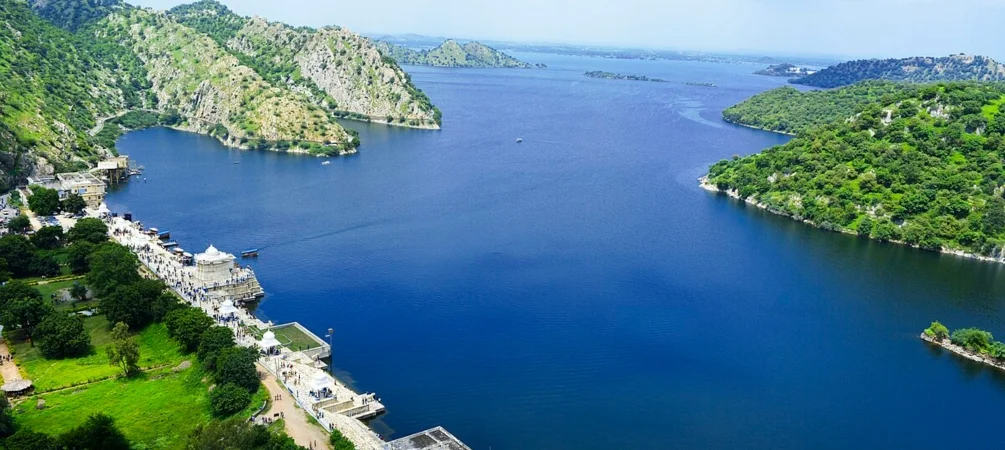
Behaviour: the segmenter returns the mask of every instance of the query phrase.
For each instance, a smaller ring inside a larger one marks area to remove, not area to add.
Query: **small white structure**
[[[213,283],[217,282],[222,283],[228,282],[232,277],[232,273],[234,266],[235,256],[231,254],[219,251],[214,246],[210,245],[205,252],[195,255],[196,267],[196,279],[205,283]]]
[[[262,339],[258,344],[264,350],[268,350],[281,345],[279,341],[275,338],[275,333],[270,330],[265,332]]]
[[[227,299],[227,300],[223,301],[219,310],[220,314],[226,317],[232,315],[238,311],[234,304],[231,300]]]
[[[333,382],[330,377],[322,371],[318,371],[313,378],[313,384],[314,388],[319,390],[324,387],[325,387]]]

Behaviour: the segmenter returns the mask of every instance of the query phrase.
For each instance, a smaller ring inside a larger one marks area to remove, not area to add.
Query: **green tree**
[[[62,435],[59,440],[67,450],[129,450],[131,446],[124,434],[117,428],[112,418],[104,414],[99,413],[92,415],[82,424]]]
[[[87,259],[89,270],[86,276],[87,283],[96,293],[99,297],[108,295],[119,286],[131,285],[141,278],[138,273],[139,264],[135,256],[125,247],[111,242],[107,242],[98,246]]]
[[[107,354],[111,365],[119,367],[122,371],[124,376],[128,376],[134,373],[138,370],[138,362],[140,358],[139,346],[135,339],[131,336],[128,325],[122,322],[117,322],[112,331],[112,343],[106,349]]]
[[[994,196],[987,204],[984,210],[983,223],[984,231],[992,236],[1005,230],[1005,201],[1002,197]]]
[[[31,286],[20,280],[14,280],[0,286],[0,310],[4,310],[9,302],[16,299],[33,298],[39,301],[43,300],[41,293],[35,287]]]
[[[216,378],[218,384],[223,384],[232,383],[242,387],[252,393],[256,392],[259,386],[260,382],[255,363],[258,358],[258,352],[252,348],[233,347],[220,351],[216,363],[217,367]]]
[[[84,199],[80,196],[76,194],[69,194],[61,203],[61,207],[62,211],[76,215],[81,213],[85,209],[87,205]]]
[[[859,236],[870,236],[871,233],[874,226],[872,219],[866,216],[858,225],[856,231]]]
[[[116,287],[108,294],[101,298],[99,305],[101,310],[111,322],[123,322],[135,329],[142,328],[155,320],[161,308],[165,308],[157,302],[166,300],[162,297],[166,285],[160,280],[140,278],[130,283]],[[168,297],[167,301],[174,302],[173,298]]]
[[[30,220],[26,215],[20,214],[9,221],[7,226],[10,231],[23,234],[24,233],[31,229],[31,225]]]
[[[30,187],[32,194],[28,199],[28,206],[35,214],[46,216],[52,215],[59,211],[60,205],[59,193],[55,190],[42,187],[42,186],[35,185]]]
[[[88,292],[87,287],[79,283],[75,282],[71,287],[69,291],[70,296],[77,302],[83,302],[87,300],[88,296]]]
[[[5,438],[13,434],[16,429],[13,418],[11,415],[11,409],[10,404],[6,397],[7,396],[0,396],[0,438]]]
[[[67,247],[67,262],[73,274],[86,274],[89,270],[88,258],[95,249],[96,245],[86,241],[79,241],[73,243]]]
[[[72,243],[83,241],[89,242],[96,245],[104,243],[108,241],[108,227],[102,220],[95,218],[84,218],[77,221],[67,234],[67,240]]]
[[[7,235],[0,238],[0,259],[3,259],[11,272],[13,277],[18,278],[23,278],[35,275],[37,254],[34,247],[26,237],[18,235]]]
[[[226,420],[212,421],[196,429],[185,444],[186,450],[287,450],[287,446],[275,448],[270,446],[279,435],[275,435],[269,432],[264,426],[252,424],[242,418],[236,417]]]
[[[165,323],[171,336],[180,343],[186,351],[193,351],[197,349],[199,345],[201,336],[214,324],[213,319],[208,316],[200,309],[189,307],[172,310],[165,317]]]
[[[241,411],[249,405],[251,401],[251,395],[248,390],[240,386],[230,383],[218,386],[210,393],[210,407],[213,415],[219,417],[226,417]]]
[[[989,332],[975,328],[966,328],[956,330],[951,333],[950,338],[952,343],[963,347],[974,352],[987,352],[990,345],[994,340],[993,335]]]
[[[929,328],[925,329],[925,334],[929,336],[937,339],[942,340],[949,337],[949,329],[939,322],[934,320]]]
[[[82,356],[88,353],[90,346],[90,337],[85,330],[83,320],[80,316],[56,312],[52,312],[44,317],[35,330],[35,335],[40,353],[47,358],[53,359]]]
[[[18,431],[3,441],[3,445],[6,450],[63,450],[57,440],[46,434],[37,432],[24,428]]]
[[[213,326],[203,332],[200,338],[197,355],[199,359],[208,370],[216,371],[216,359],[221,351],[235,346],[234,336],[232,331],[226,327]]]
[[[61,226],[44,226],[33,234],[30,239],[31,242],[36,248],[48,250],[56,249],[62,247],[64,239],[64,234]]]
[[[31,340],[37,327],[43,320],[47,316],[53,312],[52,306],[47,305],[40,297],[28,297],[24,298],[16,298],[6,303],[2,312],[0,312],[0,321],[6,328],[21,330],[25,335],[27,339]],[[34,341],[30,343],[34,347]]]

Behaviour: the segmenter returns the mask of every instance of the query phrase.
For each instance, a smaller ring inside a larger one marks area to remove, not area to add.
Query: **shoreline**
[[[773,209],[767,205],[753,200],[749,198],[744,199],[740,197],[736,190],[722,190],[708,181],[708,173],[698,178],[701,188],[712,193],[727,195],[733,199],[744,202],[750,205],[774,214],[788,218],[811,226],[819,230],[835,232],[857,237],[863,237],[852,231],[844,229],[838,230],[825,230],[809,219],[799,219],[788,213]],[[936,253],[951,255],[968,259],[978,260],[984,262],[1005,263],[1005,257],[999,259],[981,255],[969,253],[961,250],[942,248],[935,250],[928,249],[899,240],[895,240],[881,241],[867,237],[864,238],[881,243],[890,243],[897,244],[920,250]]]
[[[755,126],[741,123],[727,119],[725,116],[722,116],[722,120],[730,124],[747,128],[762,131],[779,134],[792,137],[796,137],[798,135],[796,133],[792,133],[769,129],[768,128]]]
[[[1001,370],[1005,371],[1005,364],[988,357],[970,351],[960,346],[954,344],[948,339],[937,340],[936,338],[928,336],[923,331],[920,336],[922,340],[947,350],[952,353],[970,360],[976,362],[985,364]]]

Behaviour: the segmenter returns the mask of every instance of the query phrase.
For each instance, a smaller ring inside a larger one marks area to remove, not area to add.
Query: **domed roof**
[[[220,251],[212,245],[210,245],[205,252],[196,255],[197,262],[205,262],[207,263],[229,261],[234,259],[233,255]]]

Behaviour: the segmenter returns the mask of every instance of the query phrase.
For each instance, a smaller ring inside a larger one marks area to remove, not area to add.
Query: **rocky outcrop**
[[[256,147],[267,143],[288,142],[284,147],[326,146],[321,152],[330,153],[335,149],[346,151],[351,148],[353,139],[335,120],[333,116],[284,86],[274,86],[262,78],[255,70],[240,63],[238,59],[224,50],[210,37],[178,23],[163,13],[144,10],[134,10],[113,14],[106,18],[104,28],[130,46],[145,64],[159,110],[176,110],[186,121],[180,128],[216,135],[225,141]]]
[[[532,66],[528,63],[521,61],[491,47],[474,41],[461,44],[454,40],[448,39],[434,49],[419,51],[382,41],[377,41],[377,49],[385,55],[402,64],[437,66],[442,67],[528,68]]]
[[[311,98],[320,105],[333,111],[345,113],[348,118],[369,120],[416,127],[438,128],[438,113],[412,85],[408,77],[397,65],[385,60],[368,40],[343,28],[329,27],[318,30],[295,28],[279,23],[271,23],[256,17],[247,20],[246,24],[227,43],[228,49],[255,58],[268,58],[274,66],[293,68],[286,80],[290,85]]]

